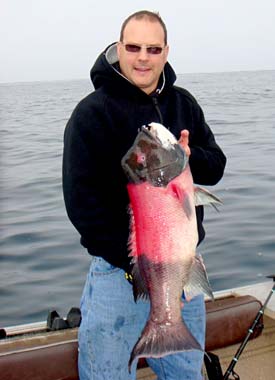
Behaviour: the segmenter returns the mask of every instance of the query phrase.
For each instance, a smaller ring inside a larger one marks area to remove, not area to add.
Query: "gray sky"
[[[88,78],[90,68],[98,55],[108,44],[118,39],[121,24],[128,15],[138,10],[145,9],[159,11],[167,25],[170,50],[169,60],[177,73],[275,69],[275,0],[143,0],[116,0],[0,0],[1,8],[0,33],[1,37],[0,52],[0,82]]]

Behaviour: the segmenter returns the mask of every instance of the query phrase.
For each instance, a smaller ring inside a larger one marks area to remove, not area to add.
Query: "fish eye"
[[[137,162],[140,163],[144,163],[146,159],[146,158],[145,154],[140,153],[140,154],[137,155]]]

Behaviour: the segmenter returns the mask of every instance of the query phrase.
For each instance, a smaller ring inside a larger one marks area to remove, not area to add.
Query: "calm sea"
[[[79,236],[68,220],[63,203],[61,183],[61,167],[64,126],[77,102],[92,90],[89,80],[0,84],[0,110],[1,128],[0,132],[1,162],[0,205],[1,209],[0,266],[0,326],[45,320],[49,310],[56,309],[63,317],[72,306],[78,306],[90,259],[89,254],[79,245]],[[263,281],[265,275],[275,272],[275,103],[275,71],[257,71],[208,74],[187,74],[178,76],[178,83],[193,93],[203,107],[206,118],[228,158],[225,176],[212,190],[225,202],[218,213],[208,207],[206,211],[205,227],[208,235],[198,251],[203,254],[212,287],[217,290]]]

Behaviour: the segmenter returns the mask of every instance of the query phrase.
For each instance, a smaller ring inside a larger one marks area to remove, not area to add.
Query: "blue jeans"
[[[101,258],[93,257],[81,300],[82,321],[79,330],[79,354],[78,363],[80,380],[136,380],[136,360],[132,365],[131,375],[128,371],[128,363],[132,349],[140,335],[148,316],[150,307],[149,302],[140,300],[136,304],[133,298],[132,287],[125,278],[124,271],[111,265]],[[201,370],[205,353],[195,350],[166,356],[158,359],[147,359],[148,363],[156,374],[158,380],[202,380]],[[203,348],[204,347],[205,333],[205,309],[203,296],[200,295],[185,303],[183,309],[183,317],[187,326]]]

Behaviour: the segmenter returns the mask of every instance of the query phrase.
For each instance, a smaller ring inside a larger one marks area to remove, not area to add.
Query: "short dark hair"
[[[167,30],[166,26],[161,17],[159,13],[145,10],[141,10],[141,11],[136,12],[127,17],[127,19],[123,22],[120,33],[120,39],[121,43],[123,40],[123,36],[125,28],[128,23],[131,19],[135,19],[139,20],[143,19],[147,19],[153,22],[159,22],[162,27],[164,31],[164,41],[166,46],[167,44]]]

